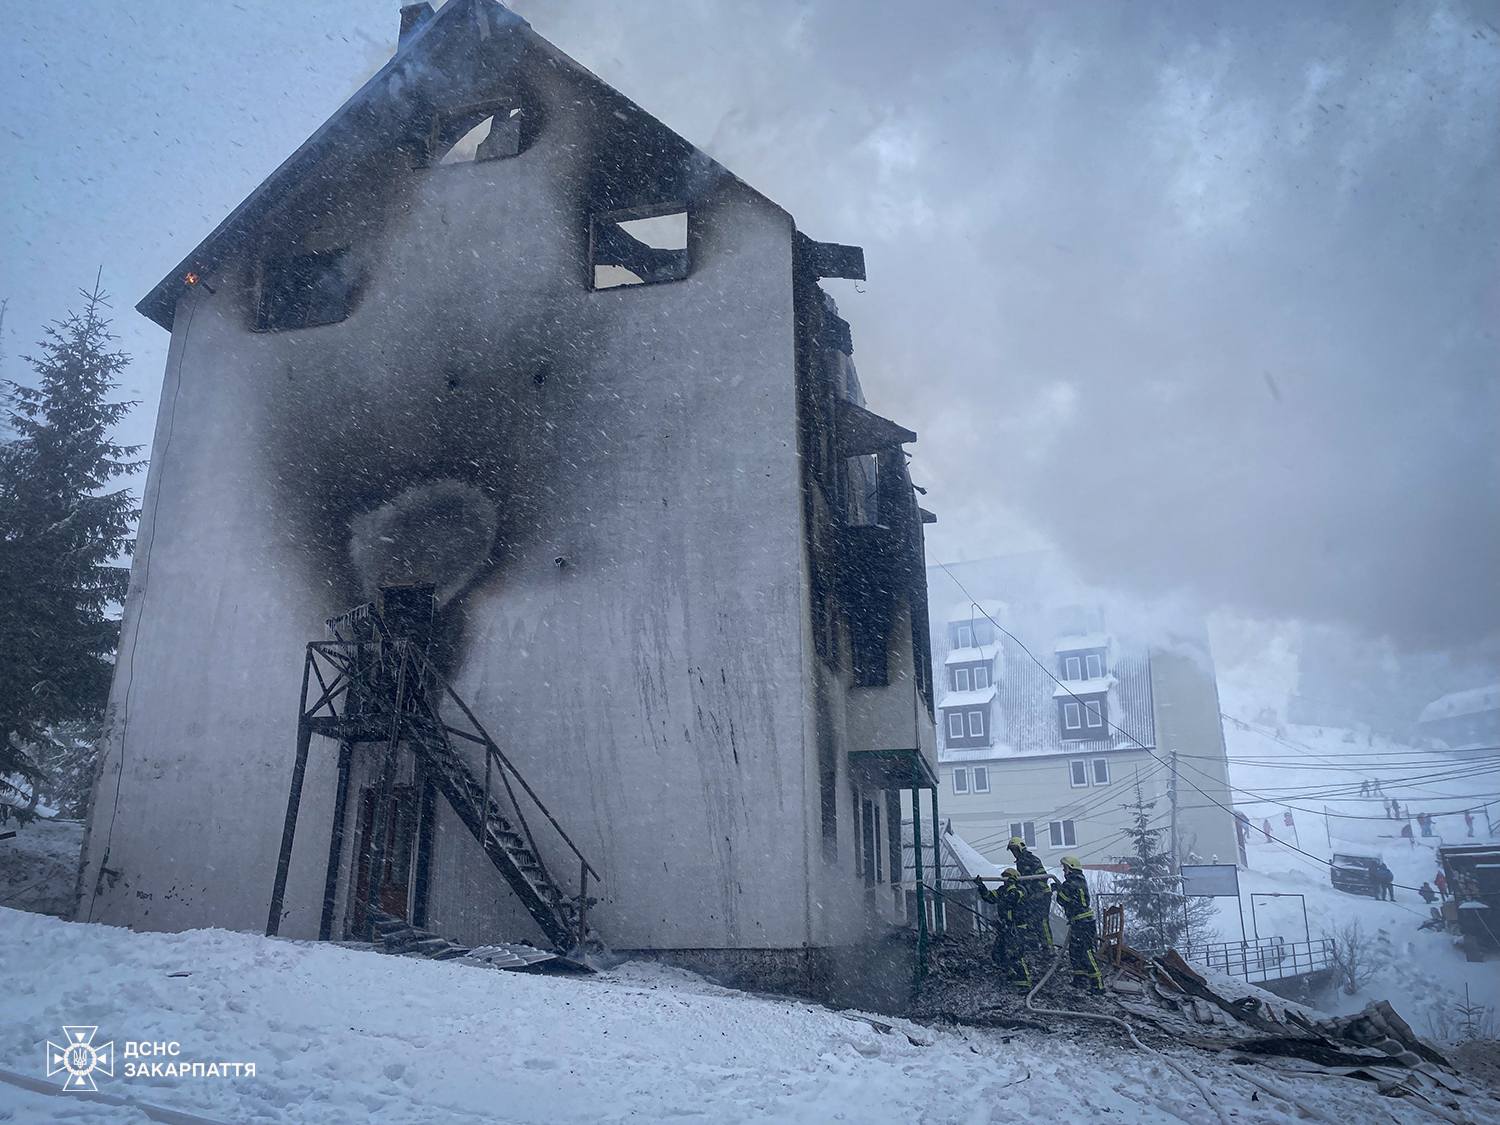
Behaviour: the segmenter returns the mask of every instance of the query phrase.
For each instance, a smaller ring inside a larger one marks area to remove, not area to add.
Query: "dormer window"
[[[980,616],[973,620],[949,623],[949,637],[951,647],[958,649],[989,645],[994,642],[995,633],[992,623],[986,618]]]
[[[593,216],[591,227],[590,252],[591,287],[596,290],[658,283],[685,279],[690,271],[688,210],[680,205],[664,205]]]

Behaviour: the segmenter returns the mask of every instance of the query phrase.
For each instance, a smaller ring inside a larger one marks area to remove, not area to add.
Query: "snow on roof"
[[[1112,688],[1104,738],[1084,741],[1063,741],[1057,713],[1056,683],[1049,670],[1039,666],[1008,639],[1003,642],[1006,676],[999,682],[998,704],[1007,746],[994,748],[999,757],[1020,759],[1044,755],[1065,755],[1111,750],[1140,749],[1138,742],[1153,750],[1156,745],[1149,658],[1145,649],[1121,643],[1116,639],[1111,675],[1099,681],[1073,681],[1068,686],[1076,694],[1087,695],[1084,684],[1097,683],[1096,693]]]
[[[1447,694],[1428,704],[1419,715],[1418,722],[1427,722],[1496,710],[1500,710],[1500,686],[1489,686]]]
[[[1065,636],[1059,638],[1053,650],[1058,653],[1090,649],[1107,649],[1110,644],[1110,635],[1106,633],[1090,633]]]
[[[1112,675],[1084,680],[1069,680],[1057,685],[1052,693],[1053,699],[1075,696],[1088,696],[1106,693],[1117,682]]]
[[[974,601],[965,601],[956,603],[950,608],[947,620],[949,624],[966,623],[972,619],[983,620],[988,616],[998,621],[1003,621],[1008,607],[1004,601],[995,599],[978,599]]]
[[[954,649],[950,651],[945,659],[945,665],[949,666],[958,664],[984,662],[992,661],[999,652],[1001,647],[997,644],[990,644],[982,646]]]
[[[987,859],[954,831],[950,823],[946,824],[940,838],[945,849],[965,872],[966,877],[971,879],[977,876],[999,877],[1003,869]]]
[[[989,703],[996,697],[996,688],[992,685],[983,689],[945,693],[937,703],[940,708],[977,705]]]

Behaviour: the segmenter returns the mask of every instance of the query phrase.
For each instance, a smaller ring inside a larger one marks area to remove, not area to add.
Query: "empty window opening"
[[[1103,674],[1102,657],[1096,653],[1090,653],[1085,657],[1086,665],[1086,674],[1089,679],[1094,679],[1101,678]]]
[[[1066,702],[1064,706],[1064,725],[1067,730],[1074,730],[1081,729],[1080,706],[1075,702]]]
[[[976,766],[972,768],[972,788],[975,793],[987,793],[991,790],[988,773],[988,767]]]
[[[962,714],[956,711],[948,712],[947,724],[950,738],[964,738],[964,722]]]
[[[1070,761],[1070,785],[1075,788],[1088,786],[1088,773],[1085,762],[1081,760]]]
[[[358,277],[346,247],[321,252],[289,255],[266,260],[262,266],[256,313],[256,330],[261,331],[278,331],[338,323],[348,317],[355,304]]]
[[[592,288],[600,289],[682,280],[689,274],[688,212],[684,209],[632,218],[630,213],[596,216],[593,221],[591,236],[591,262]]]
[[[438,115],[434,120],[427,146],[428,158],[442,165],[473,163],[519,155],[522,145],[523,109],[516,107],[491,103]]]
[[[1065,679],[1072,680],[1076,680],[1080,678],[1081,667],[1079,658],[1076,656],[1068,656],[1065,661]]]
[[[1093,760],[1093,784],[1098,785],[1107,785],[1111,782],[1108,759],[1098,758]]]
[[[963,794],[969,792],[969,778],[967,768],[961,767],[953,769],[953,789],[956,794]]]
[[[973,686],[977,690],[986,688],[990,686],[990,680],[989,669],[987,665],[979,665],[973,669]]]
[[[1090,700],[1083,705],[1088,728],[1100,728],[1104,727],[1103,704],[1100,700]]]
[[[970,737],[983,737],[985,733],[985,713],[981,710],[970,710],[968,714],[968,732]]]
[[[954,670],[954,690],[965,692],[971,690],[971,685],[970,670],[966,668],[959,668]]]
[[[1070,820],[1049,822],[1049,842],[1051,847],[1056,848],[1076,846],[1076,839],[1074,822]]]
[[[951,625],[951,635],[954,648],[974,648],[975,634],[973,627],[967,623]]]

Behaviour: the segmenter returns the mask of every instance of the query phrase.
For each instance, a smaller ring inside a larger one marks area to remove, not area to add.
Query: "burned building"
[[[511,939],[563,946],[583,907],[598,942],[754,976],[816,978],[833,955],[902,920],[899,791],[932,787],[935,758],[920,511],[902,450],[916,435],[866,409],[851,359],[850,332],[818,280],[864,276],[862,251],[805,237],[790,215],[567,57],[494,0],[404,7],[398,52],[137,306],[172,335],[101,767],[79,886],[78,918],[155,930],[222,925],[306,937],[358,937],[379,910],[470,942]]]

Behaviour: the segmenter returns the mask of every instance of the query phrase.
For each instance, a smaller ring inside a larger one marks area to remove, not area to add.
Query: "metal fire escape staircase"
[[[332,937],[347,799],[351,749],[361,744],[384,744],[368,847],[369,899],[363,912],[369,929],[382,917],[377,899],[386,835],[383,819],[390,802],[401,747],[407,748],[558,952],[576,955],[603,948],[588,924],[589,880],[599,876],[527,782],[432,662],[419,640],[395,635],[373,605],[365,605],[327,622],[333,639],[308,643],[305,657],[297,752],[267,930],[275,935],[280,923],[291,849],[311,736],[334,738],[340,745],[339,775],[320,938]],[[523,808],[530,806],[578,862],[576,893],[569,893],[544,861]],[[483,748],[484,773],[480,778],[456,748],[459,742]],[[449,701],[461,716],[450,722],[438,708]]]

